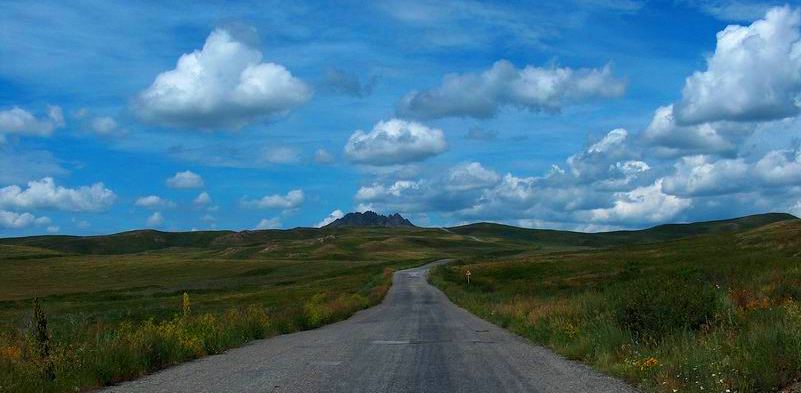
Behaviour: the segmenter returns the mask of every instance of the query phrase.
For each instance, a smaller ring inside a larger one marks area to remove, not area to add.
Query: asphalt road
[[[582,365],[568,361],[541,347],[531,345],[523,339],[476,317],[451,303],[441,292],[427,283],[426,274],[432,265],[446,261],[439,261],[422,267],[396,272],[394,284],[382,304],[360,312],[349,319],[314,330],[278,336],[220,354],[184,364],[105,390],[111,392],[456,392],[635,392],[631,388],[616,380],[599,374]]]

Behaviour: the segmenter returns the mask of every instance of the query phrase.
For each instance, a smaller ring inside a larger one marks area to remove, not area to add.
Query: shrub
[[[50,335],[47,324],[47,318],[41,306],[38,298],[34,298],[33,303],[32,332],[36,348],[36,354],[41,367],[42,377],[47,380],[52,380],[55,378],[52,360],[50,357]]]
[[[656,341],[673,332],[697,329],[711,321],[719,307],[718,297],[714,287],[696,279],[669,278],[660,280],[650,279],[637,281],[624,287],[622,293],[618,293],[615,308],[616,321],[624,328],[629,330],[635,338]]]

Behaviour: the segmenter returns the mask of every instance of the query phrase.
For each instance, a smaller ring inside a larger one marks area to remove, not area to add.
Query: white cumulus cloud
[[[501,178],[499,174],[482,166],[479,162],[472,162],[455,166],[449,170],[447,180],[444,185],[448,190],[455,191],[464,191],[490,187],[498,183]]]
[[[54,180],[48,176],[40,180],[28,182],[25,189],[15,185],[0,188],[0,208],[17,209],[53,209],[78,212],[89,212],[106,210],[116,201],[116,194],[111,190],[105,187],[103,183],[96,183],[90,186],[82,186],[74,189],[56,185]]]
[[[676,156],[706,154],[730,155],[735,153],[741,142],[747,137],[752,134],[755,128],[752,124],[723,121],[688,125],[677,125],[673,104],[657,108],[651,122],[641,136],[646,144],[656,149],[656,153],[662,156]]]
[[[770,9],[764,17],[748,26],[730,25],[717,34],[717,44],[714,54],[707,59],[707,69],[695,73],[687,79],[682,94],[682,100],[676,105],[676,114],[680,123],[691,124],[723,120],[738,121],[752,121],[777,119],[797,115],[801,106],[801,35],[799,31],[801,24],[801,10],[784,6]]]
[[[37,217],[30,213],[25,212],[21,213],[3,210],[0,210],[0,228],[11,229],[21,229],[36,225],[49,225],[52,221],[47,217]]]
[[[174,207],[175,205],[172,201],[162,198],[156,195],[150,195],[137,198],[135,202],[135,206],[147,208],[151,209],[158,208],[170,207]]]
[[[663,193],[662,188],[662,179],[649,186],[639,187],[631,191],[616,193],[614,204],[611,208],[600,208],[589,211],[588,217],[590,221],[597,222],[618,224],[641,223],[659,223],[672,219],[680,213],[691,206],[693,200]]]
[[[231,128],[236,129],[251,123],[283,114],[307,101],[312,95],[311,88],[304,82],[296,78],[282,65],[270,62],[263,62],[263,56],[260,51],[237,40],[225,29],[216,29],[209,35],[202,49],[181,56],[175,68],[158,75],[152,85],[138,95],[133,107],[141,118],[156,124],[206,129],[221,128]]]
[[[184,189],[200,188],[204,186],[204,182],[201,176],[197,174],[187,170],[188,171],[178,172],[173,176],[166,180],[166,184],[171,188]]]
[[[64,127],[65,125],[62,109],[57,106],[49,106],[46,116],[38,118],[31,113],[18,107],[0,111],[0,138],[5,134],[17,134],[31,136],[50,136],[55,129]]]
[[[265,196],[260,199],[252,200],[244,200],[243,205],[247,207],[261,208],[278,209],[291,210],[300,207],[303,203],[305,199],[305,196],[302,190],[297,189],[289,191],[286,195],[281,195],[277,194]]]
[[[347,157],[356,163],[379,166],[388,165],[405,164],[423,160],[441,153],[446,150],[447,146],[442,130],[428,127],[422,124],[398,119],[378,122],[369,133],[359,129],[351,135],[344,149]]]
[[[801,151],[781,150],[776,150],[769,152],[755,164],[755,172],[759,179],[764,183],[771,186],[778,186],[794,184],[801,184]]]
[[[720,195],[742,191],[749,189],[749,165],[742,159],[723,159],[715,161],[706,156],[692,156],[683,158],[675,164],[676,172],[670,176],[663,179],[662,188],[666,193],[683,197],[705,195]]]
[[[614,77],[609,66],[598,69],[579,69],[552,67],[545,68],[528,65],[520,70],[507,60],[499,60],[490,68],[480,73],[450,74],[445,76],[440,87],[423,91],[413,91],[404,96],[398,105],[399,114],[406,117],[430,119],[454,116],[459,117],[490,118],[494,116],[502,106],[508,106],[524,108],[534,112],[559,112],[563,106],[598,98],[618,97],[624,94],[626,86],[625,82]]]

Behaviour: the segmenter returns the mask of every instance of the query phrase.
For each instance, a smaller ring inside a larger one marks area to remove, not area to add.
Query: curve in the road
[[[428,284],[426,277],[431,266],[448,261],[438,261],[424,266],[395,273],[393,285],[382,304],[355,314],[352,318],[317,329],[256,341],[243,347],[164,370],[138,380],[107,388],[108,392],[452,392],[635,392],[632,388],[619,381],[600,374],[580,364],[566,360],[509,332],[479,318],[454,305],[437,289]]]

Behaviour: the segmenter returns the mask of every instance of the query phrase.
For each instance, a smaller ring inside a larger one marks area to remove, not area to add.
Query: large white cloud
[[[55,129],[65,127],[63,113],[60,107],[54,106],[49,106],[46,116],[38,118],[29,112],[18,107],[0,111],[0,138],[5,134],[15,134],[31,136],[50,136]]]
[[[783,150],[776,150],[769,152],[756,163],[754,168],[757,176],[764,184],[771,186],[781,186],[795,184],[801,184],[801,151]]]
[[[725,158],[717,159],[711,156],[696,156],[684,157],[674,165],[675,171],[664,178],[663,189],[666,193],[684,197],[707,196],[718,196],[735,193],[749,193],[756,192],[764,195],[777,194],[774,188],[779,187],[789,187],[801,185],[801,151],[788,149],[770,151],[756,161],[751,160],[741,157],[729,159]],[[783,191],[793,191],[789,188]]]
[[[387,165],[405,164],[423,160],[441,153],[447,149],[447,144],[442,130],[428,127],[422,124],[398,119],[378,122],[369,133],[361,130],[355,131],[350,137],[344,149],[346,156],[355,163],[380,166]]]
[[[306,199],[303,191],[299,189],[289,191],[286,195],[277,194],[265,196],[260,199],[252,200],[243,200],[242,204],[247,207],[278,209],[291,210],[300,207]]]
[[[786,6],[769,10],[764,18],[756,21],[749,26],[730,25],[717,34],[717,44],[714,54],[707,59],[707,70],[696,72],[687,79],[682,94],[682,100],[676,105],[676,113],[679,123],[694,124],[723,120],[738,121],[753,121],[777,119],[797,115],[801,106],[801,35],[799,31],[801,24],[801,11]]]
[[[498,183],[502,177],[499,174],[492,170],[485,168],[478,162],[472,162],[464,164],[458,165],[448,171],[446,186],[448,190],[456,192],[472,190],[489,187]]]
[[[742,124],[724,121],[691,125],[677,125],[673,104],[657,108],[651,122],[642,134],[642,138],[647,145],[654,148],[658,155],[667,157],[676,156],[706,154],[731,155],[736,153],[742,141],[754,132],[755,126],[751,124]]]
[[[552,67],[546,68],[528,65],[520,70],[507,60],[500,60],[487,70],[480,73],[450,74],[445,76],[441,86],[430,90],[409,92],[398,104],[398,112],[401,116],[425,119],[441,118],[450,116],[482,118],[493,117],[502,105],[523,108],[536,112],[559,112],[563,106],[577,103],[596,98],[618,97],[624,94],[626,83],[614,77],[609,66],[598,69],[577,69]]]
[[[615,171],[617,167],[615,164],[624,160],[629,160],[635,158],[632,153],[627,144],[629,134],[627,130],[620,128],[613,130],[606,134],[603,138],[589,146],[588,148],[581,152],[568,157],[567,164],[571,174],[577,179],[587,182],[592,182],[609,176],[611,171]]]
[[[666,193],[683,197],[711,195],[720,195],[737,192],[741,192],[750,189],[750,167],[742,158],[713,160],[707,156],[692,156],[683,158],[675,164],[675,173],[663,179],[662,188]]]
[[[167,185],[172,188],[183,189],[187,189],[200,188],[204,186],[204,182],[201,176],[193,172],[186,170],[188,171],[178,172],[173,176],[167,179],[166,182]]]
[[[657,180],[653,185],[640,187],[628,192],[622,192],[615,195],[616,199],[613,207],[595,209],[591,210],[587,216],[590,221],[610,224],[624,224],[660,223],[674,218],[680,213],[692,205],[692,200],[667,194],[662,191],[662,180]]]
[[[210,34],[202,49],[180,56],[175,69],[159,74],[151,86],[139,94],[134,103],[134,109],[142,119],[156,124],[206,129],[221,128],[238,128],[254,122],[285,113],[307,101],[312,95],[311,89],[307,84],[293,76],[284,66],[270,62],[262,62],[263,57],[260,51],[238,41],[227,30],[217,29]]]
[[[111,190],[105,187],[103,183],[96,183],[90,186],[83,186],[74,189],[57,186],[52,178],[47,177],[40,180],[28,182],[27,187],[24,189],[16,185],[0,188],[0,208],[19,210],[28,209],[53,209],[78,212],[90,212],[106,210],[116,201],[116,194]]]
[[[25,212],[21,213],[3,210],[0,210],[0,228],[11,229],[21,229],[29,227],[33,225],[49,225],[52,221],[47,217],[37,217],[30,213]]]

